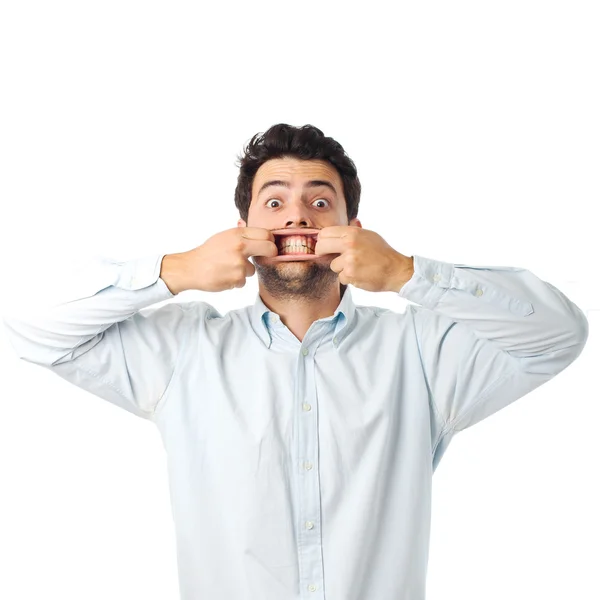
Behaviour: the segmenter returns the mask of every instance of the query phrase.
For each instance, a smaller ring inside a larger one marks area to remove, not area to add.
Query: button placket
[[[301,558],[302,583],[309,592],[321,592],[310,596],[323,600],[322,582],[323,578],[322,545],[320,526],[321,513],[320,508],[320,487],[317,469],[319,463],[313,463],[308,457],[318,456],[318,448],[319,442],[316,418],[317,414],[311,414],[313,407],[306,399],[312,399],[315,392],[314,357],[317,345],[312,348],[301,346],[298,364],[301,371],[304,371],[303,385],[299,386],[297,399],[298,407],[302,406],[302,416],[299,421],[299,439],[298,446],[300,453],[300,485],[302,489],[301,497],[302,501],[300,509],[303,526],[299,543],[302,549]]]

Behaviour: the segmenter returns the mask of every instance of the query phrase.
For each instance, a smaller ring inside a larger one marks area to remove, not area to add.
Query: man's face
[[[279,159],[272,159],[264,163],[258,170],[253,181],[252,195],[247,224],[243,219],[238,220],[238,227],[260,227],[271,231],[287,229],[307,229],[316,230],[335,225],[352,225],[361,226],[357,218],[348,223],[341,178],[335,168],[326,161],[318,160],[304,160],[287,157]],[[339,276],[328,267],[337,255],[323,255],[314,259],[279,262],[270,257],[256,256],[249,258],[255,266],[259,280],[273,296],[280,298],[295,298],[302,296],[313,298],[322,298],[329,294],[332,286],[339,286]],[[280,184],[263,187],[271,181],[286,182],[289,186]],[[332,187],[325,184],[313,185],[314,181],[328,182]]]

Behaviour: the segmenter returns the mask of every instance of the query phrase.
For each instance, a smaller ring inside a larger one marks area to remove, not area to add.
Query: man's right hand
[[[255,274],[255,267],[249,260],[249,256],[262,256],[273,257],[279,255],[273,234],[268,229],[253,227],[236,227],[218,233],[209,238],[205,243],[187,252],[165,255],[162,262],[160,276],[174,295],[188,289],[215,292],[244,287],[247,278]]]

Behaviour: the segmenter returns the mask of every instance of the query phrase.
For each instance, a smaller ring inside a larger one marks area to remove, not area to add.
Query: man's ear
[[[349,223],[350,226],[362,227],[362,225],[359,219],[357,218],[353,218]]]
[[[246,227],[246,223],[243,219],[239,219],[237,225],[239,227]]]

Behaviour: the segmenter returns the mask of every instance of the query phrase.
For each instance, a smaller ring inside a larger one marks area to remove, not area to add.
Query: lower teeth
[[[288,247],[280,252],[280,255],[289,254],[313,254],[315,253],[311,251],[305,247],[300,247],[294,248]]]

